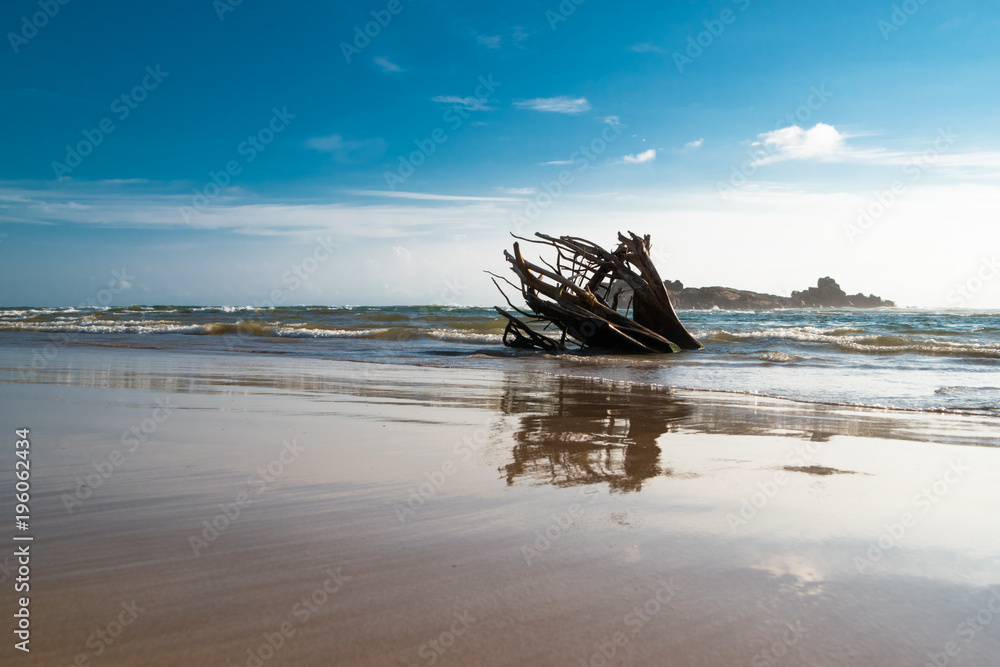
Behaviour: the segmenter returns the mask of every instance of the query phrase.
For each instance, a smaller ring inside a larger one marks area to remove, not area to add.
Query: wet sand
[[[547,375],[287,359],[276,355],[221,355],[67,345],[49,366],[28,379],[15,372],[31,351],[8,347],[0,356],[1,423],[10,442],[15,427],[32,429],[31,654],[13,650],[11,548],[4,549],[5,664],[42,665],[805,665],[992,665],[1000,659],[1000,501],[1000,452],[994,423],[982,418],[837,408]],[[0,460],[4,512],[13,514],[13,456]]]

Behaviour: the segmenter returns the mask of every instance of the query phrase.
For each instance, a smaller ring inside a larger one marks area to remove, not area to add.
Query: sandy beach
[[[719,665],[987,665],[1000,653],[1000,538],[994,529],[1000,466],[989,421],[976,417],[836,408],[707,392],[686,392],[560,375],[289,359],[274,355],[228,355],[67,345],[51,365],[26,379],[15,372],[31,349],[7,348],[3,355],[3,424],[8,431],[29,427],[32,441],[31,651],[9,665],[575,665],[648,664]],[[12,459],[2,464],[4,498],[12,496]],[[4,549],[5,588],[13,579],[11,548]]]

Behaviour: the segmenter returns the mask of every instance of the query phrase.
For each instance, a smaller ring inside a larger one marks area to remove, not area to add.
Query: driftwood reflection
[[[538,383],[511,382],[507,385],[504,398],[504,413],[521,416],[514,436],[513,461],[505,466],[507,484],[520,482],[561,486],[607,483],[613,492],[639,491],[646,479],[672,472],[662,464],[657,439],[692,412],[691,406],[673,401],[670,392],[662,388],[581,378],[538,376]]]

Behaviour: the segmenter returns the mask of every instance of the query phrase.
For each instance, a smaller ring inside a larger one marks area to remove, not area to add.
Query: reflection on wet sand
[[[661,465],[658,438],[671,429],[671,425],[690,415],[694,411],[690,405],[672,400],[668,391],[641,385],[616,384],[609,390],[597,391],[593,383],[570,377],[554,377],[533,386],[514,380],[506,384],[503,404],[505,414],[520,417],[514,436],[513,462],[505,466],[507,483],[512,485],[519,480],[565,486],[606,482],[612,492],[639,491],[645,479],[672,472]]]
[[[932,441],[939,438],[965,444],[992,445],[996,438],[974,417],[896,411],[888,412],[819,405],[799,404],[779,400],[722,393],[673,390],[662,387],[576,376],[536,374],[527,383],[522,376],[510,376],[506,383],[501,404],[505,415],[518,418],[510,462],[503,468],[509,486],[518,482],[564,486],[607,483],[611,492],[640,491],[645,480],[673,472],[661,459],[665,449],[669,460],[670,433],[787,437],[823,443],[835,436],[845,436]],[[851,471],[818,468],[793,470],[821,476]]]
[[[188,357],[175,353],[124,355],[91,348],[91,354],[77,349],[58,364],[45,365],[26,374],[19,370],[32,364],[30,354],[10,354],[0,365],[0,380],[16,384],[41,384],[163,391],[178,394],[246,394],[299,396],[321,401],[350,395],[361,402],[430,403],[438,407],[477,408],[521,418],[509,479],[525,476],[538,477],[546,469],[546,478],[557,484],[620,480],[622,490],[640,489],[642,480],[661,473],[657,448],[666,446],[661,436],[669,432],[788,437],[823,443],[835,436],[844,436],[996,446],[995,423],[982,416],[864,408],[796,402],[753,395],[673,389],[642,382],[627,382],[570,374],[555,375],[541,372],[460,371],[395,364],[364,364],[284,359],[277,361],[233,357],[233,363],[220,363],[219,357]]]

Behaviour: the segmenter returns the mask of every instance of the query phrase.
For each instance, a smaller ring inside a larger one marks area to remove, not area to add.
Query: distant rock
[[[804,291],[793,291],[791,297],[785,297],[723,287],[685,288],[680,281],[663,281],[674,306],[678,310],[691,309],[710,309],[714,307],[727,310],[761,310],[791,308],[821,308],[825,307],[840,308],[860,308],[893,307],[895,303],[873,295],[866,296],[860,293],[852,296],[847,295],[831,277],[819,278],[817,287],[811,287]]]
[[[831,277],[819,278],[817,287],[811,287],[803,292],[793,291],[791,297],[792,302],[801,302],[803,307],[844,307],[869,308],[896,305],[892,302],[884,300],[874,295],[866,295],[859,293],[849,297]]]
[[[671,301],[676,309],[710,309],[716,306],[721,309],[732,310],[755,310],[788,308],[793,307],[788,298],[723,287],[714,286],[701,288],[684,288],[679,291],[672,291],[668,288]]]

